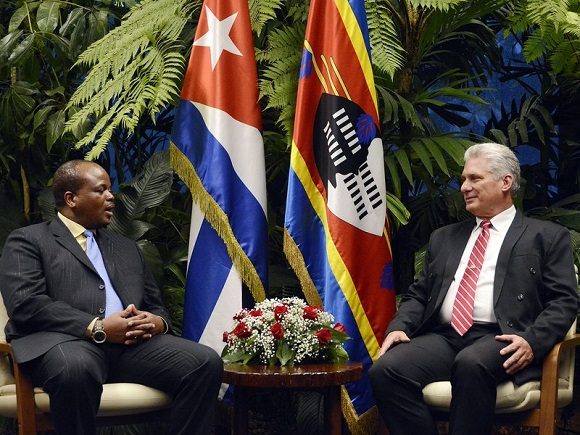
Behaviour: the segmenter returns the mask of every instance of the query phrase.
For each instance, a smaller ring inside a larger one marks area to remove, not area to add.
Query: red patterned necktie
[[[490,233],[489,228],[491,224],[490,220],[485,220],[480,223],[482,229],[476,241],[472,251],[465,271],[459,286],[453,306],[451,321],[452,326],[460,335],[464,335],[470,328],[473,324],[473,312],[476,286],[481,270]]]

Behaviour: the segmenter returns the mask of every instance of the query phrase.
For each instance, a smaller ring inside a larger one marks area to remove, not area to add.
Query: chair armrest
[[[12,367],[16,389],[17,413],[17,418],[20,426],[24,421],[27,427],[35,432],[36,430],[36,420],[35,416],[36,412],[36,407],[34,397],[34,389],[30,380],[20,369],[14,358],[11,345],[6,342],[0,342],[0,353],[8,354]]]
[[[580,334],[576,334],[566,338],[556,344],[545,358],[543,364],[541,383],[540,404],[540,423],[541,421],[540,433],[549,433],[547,432],[542,432],[543,425],[554,421],[556,417],[559,370],[560,358],[564,351],[568,350],[580,345]]]

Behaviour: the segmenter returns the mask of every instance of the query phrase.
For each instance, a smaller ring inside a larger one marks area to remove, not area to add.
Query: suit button
[[[535,268],[531,267],[530,266],[529,272],[534,275],[536,274],[536,272]]]
[[[521,293],[517,296],[517,300],[520,301],[522,301],[524,299],[524,295]]]
[[[100,313],[98,314],[103,314],[105,311],[105,309],[101,307],[102,308],[99,308],[98,312]]]
[[[429,296],[427,301],[430,302],[432,300],[432,296]]]
[[[100,286],[99,284],[99,289],[102,290],[106,287],[104,286],[106,285],[102,284]]]
[[[513,323],[510,321],[508,321],[507,324],[507,326],[511,328],[512,326],[513,328]]]

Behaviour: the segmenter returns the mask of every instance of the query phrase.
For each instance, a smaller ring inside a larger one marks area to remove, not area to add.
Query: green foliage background
[[[413,277],[415,253],[421,249],[433,229],[466,216],[457,187],[464,149],[474,142],[492,140],[514,147],[530,147],[538,151],[539,163],[523,166],[526,185],[517,203],[533,216],[559,221],[571,230],[579,264],[580,224],[579,126],[578,39],[580,35],[579,0],[366,0],[366,4],[384,147],[397,289],[402,292]],[[46,218],[52,211],[49,189],[53,170],[63,161],[75,157],[95,159],[116,176],[120,208],[114,227],[140,242],[177,316],[184,279],[190,198],[169,169],[165,154],[175,107],[202,4],[201,0],[0,0],[0,204],[0,246],[9,229]],[[298,76],[309,2],[302,0],[249,0],[259,72],[260,97],[263,109],[269,203],[272,296],[300,293],[281,251],[285,192]],[[471,129],[476,106],[488,106],[495,90],[489,85],[492,76],[521,88],[522,98],[502,107],[500,115],[492,115],[481,134]],[[526,61],[520,64],[509,63],[498,46],[498,35],[511,36],[520,44]],[[534,79],[540,86],[528,85]]]

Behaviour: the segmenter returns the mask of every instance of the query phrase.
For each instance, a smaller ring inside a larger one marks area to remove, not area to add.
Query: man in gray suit
[[[518,160],[509,148],[496,144],[477,144],[466,150],[461,189],[468,210],[476,218],[438,229],[431,235],[422,273],[404,296],[399,309],[389,326],[378,358],[369,373],[379,410],[392,435],[437,435],[436,426],[422,396],[422,388],[433,381],[450,380],[452,384],[449,435],[488,435],[492,427],[497,384],[512,378],[519,384],[540,377],[542,360],[557,341],[563,338],[575,318],[578,303],[570,237],[566,229],[556,224],[524,217],[512,204],[519,185],[520,171]]]
[[[103,382],[130,382],[143,384],[165,391],[173,397],[169,433],[174,434],[210,434],[223,367],[220,357],[210,348],[172,335],[169,315],[163,305],[160,292],[147,268],[141,252],[133,241],[105,229],[113,214],[114,202],[109,176],[103,168],[92,162],[74,160],[64,164],[55,172],[53,188],[58,214],[52,221],[15,230],[6,241],[0,263],[0,288],[10,319],[6,327],[7,338],[11,341],[16,360],[31,377],[34,384],[43,388],[50,396],[51,413],[57,434],[95,434],[95,418],[99,405]]]

